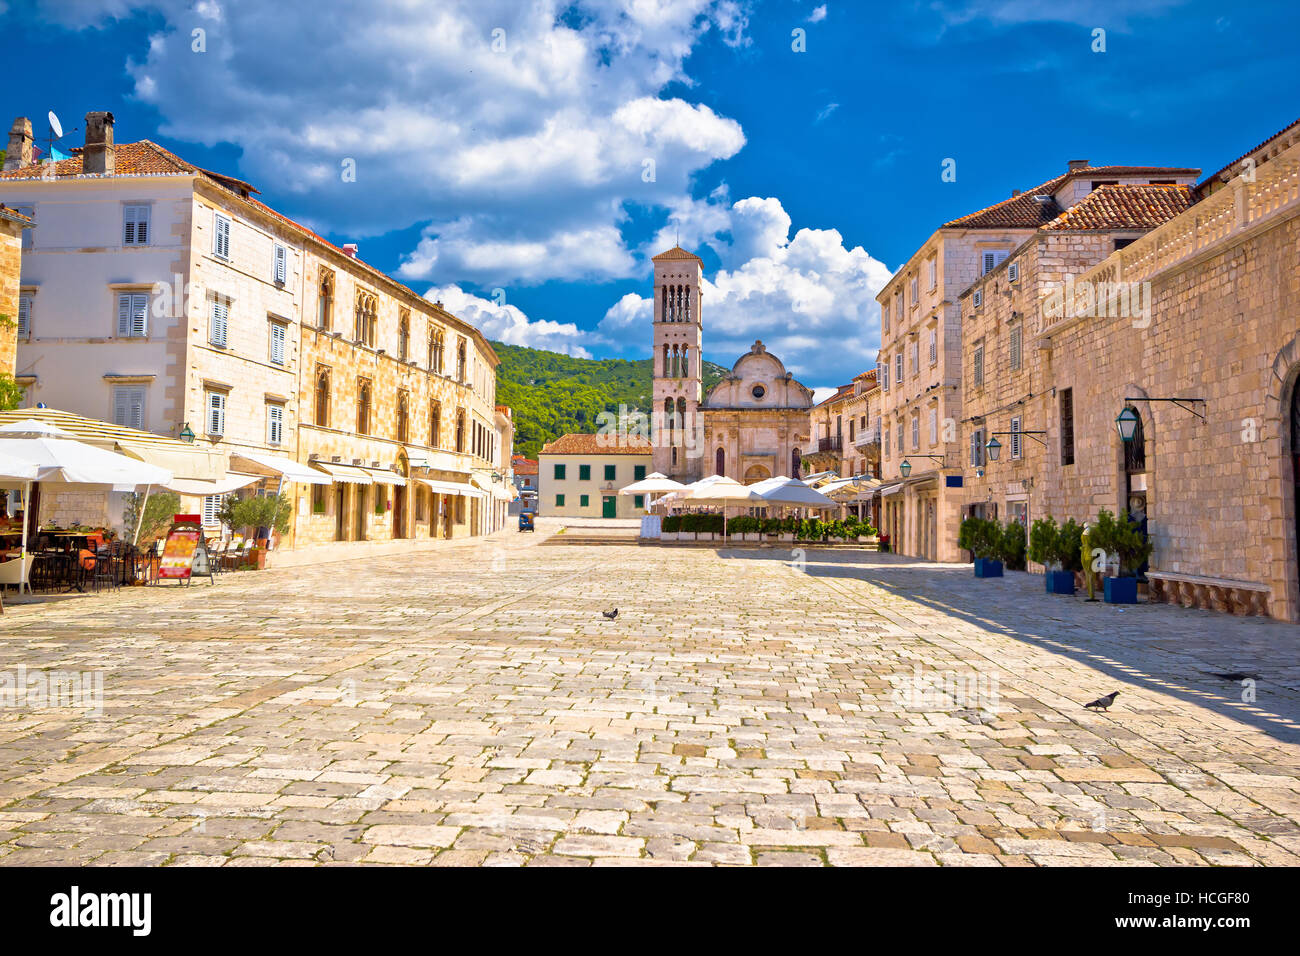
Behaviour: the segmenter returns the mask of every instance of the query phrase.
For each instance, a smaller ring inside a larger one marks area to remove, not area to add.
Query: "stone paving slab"
[[[719,865],[724,866],[1297,865],[1300,852],[1300,627],[1165,606],[1114,607],[1042,594],[1041,578],[1012,573],[1002,580],[976,581],[968,569],[851,550],[670,549],[613,544],[542,547],[546,533],[472,541],[418,554],[219,577],[217,586],[151,588],[8,608],[0,623],[0,676],[58,671],[102,677],[102,714],[89,713],[65,699],[0,707],[0,865]],[[1113,689],[1121,692],[1110,712],[1085,711],[1081,704]]]

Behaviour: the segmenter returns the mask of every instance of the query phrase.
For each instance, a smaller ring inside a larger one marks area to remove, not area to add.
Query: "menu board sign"
[[[201,515],[174,515],[174,522],[165,543],[159,567],[159,578],[189,583],[194,575],[206,575],[214,583],[212,568],[202,531]]]

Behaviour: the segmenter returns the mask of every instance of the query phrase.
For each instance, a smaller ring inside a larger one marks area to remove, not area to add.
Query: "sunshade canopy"
[[[285,457],[257,451],[236,451],[231,453],[232,462],[238,465],[242,459],[280,475],[287,481],[309,484],[331,484],[330,477],[309,466]]]
[[[638,481],[619,490],[618,495],[657,494],[678,491],[686,487],[681,483],[671,479],[661,473],[655,472]]]
[[[374,480],[369,472],[365,469],[355,466],[329,462],[313,461],[312,465],[334,481],[345,483],[364,485],[374,484]]]
[[[23,482],[36,479],[38,472],[37,466],[32,462],[14,457],[0,451],[0,481],[14,481]]]
[[[796,479],[787,478],[783,481],[777,480],[766,483],[766,486],[756,491],[764,503],[816,508],[836,508],[836,503],[827,496]]]
[[[167,490],[190,496],[205,496],[224,495],[246,486],[265,479],[264,476],[235,473],[229,473],[224,480],[212,482],[174,478],[170,483],[165,486]]]
[[[36,438],[12,437],[0,431],[0,453],[34,465],[38,471],[35,480],[42,482],[74,483],[112,486],[116,490],[132,490],[140,486],[164,486],[174,478],[170,471],[78,441],[46,437]]]
[[[721,504],[762,503],[763,499],[751,487],[745,486],[730,478],[719,476],[712,476],[693,485],[688,493],[683,497],[692,504],[714,503]]]
[[[424,485],[434,492],[440,494],[478,498],[486,498],[486,493],[471,484],[421,477],[416,477],[414,480]]]

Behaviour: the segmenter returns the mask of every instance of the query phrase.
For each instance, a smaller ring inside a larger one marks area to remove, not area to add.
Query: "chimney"
[[[357,243],[345,243],[342,247],[342,251],[349,257],[354,259],[358,258],[359,248]]]
[[[16,117],[10,132],[3,169],[6,171],[31,165],[33,161],[33,136],[31,120],[25,117]]]
[[[1089,167],[1090,161],[1085,159],[1077,159],[1068,161],[1068,172],[1074,172],[1079,171]]]
[[[1022,193],[1022,191],[1018,189],[1013,189],[1011,193],[1011,198],[1015,198],[1019,197]]]
[[[90,112],[85,115],[85,144],[83,152],[83,172],[89,174],[104,174],[111,175],[115,173],[115,151],[113,127],[114,119],[112,112]]]

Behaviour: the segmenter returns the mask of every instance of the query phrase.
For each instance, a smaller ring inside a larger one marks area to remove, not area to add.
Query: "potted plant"
[[[1075,587],[1073,566],[1078,563],[1080,526],[1071,519],[1064,526],[1058,526],[1053,517],[1035,520],[1030,531],[1028,555],[1031,560],[1044,566],[1045,592],[1051,594],[1074,594]]]
[[[1089,538],[1091,547],[1102,550],[1109,556],[1115,556],[1119,574],[1105,577],[1103,583],[1104,597],[1107,603],[1118,604],[1135,604],[1137,599],[1137,585],[1136,570],[1149,558],[1153,547],[1149,541],[1145,540],[1137,527],[1125,518],[1119,520],[1110,512],[1104,509],[1099,513],[1096,524],[1090,529]]]
[[[1003,577],[1003,563],[1000,559],[1003,552],[1003,529],[994,521],[973,516],[965,519],[959,529],[958,546],[971,552],[974,560],[974,573],[977,578]]]
[[[265,533],[251,553],[253,566],[260,570],[265,566],[270,531],[283,536],[288,531],[291,503],[285,495],[253,496],[242,498],[232,495],[225,499],[219,517],[222,522],[232,528],[241,529],[247,537],[259,529],[265,529]]]

